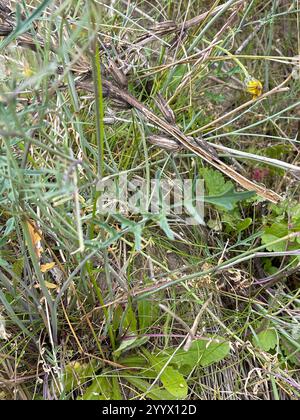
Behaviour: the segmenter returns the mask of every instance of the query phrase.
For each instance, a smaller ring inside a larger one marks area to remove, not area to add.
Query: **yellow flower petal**
[[[257,97],[261,96],[263,90],[263,86],[261,82],[258,80],[254,78],[250,78],[245,80],[245,90],[252,95],[253,95],[253,99],[257,98]]]
[[[55,284],[45,281],[45,284],[48,289],[57,289],[58,286]]]
[[[50,270],[55,266],[55,262],[51,262],[51,263],[44,264],[40,266],[40,269],[42,273],[45,273]]]

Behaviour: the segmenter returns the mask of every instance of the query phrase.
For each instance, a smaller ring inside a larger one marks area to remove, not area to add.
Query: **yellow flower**
[[[41,272],[44,273],[48,272],[50,270],[55,266],[55,262],[51,262],[51,263],[44,264],[40,266]]]
[[[34,73],[32,69],[30,67],[28,63],[27,62],[24,66],[23,71],[23,73],[26,78],[30,78]]]
[[[261,82],[258,80],[252,77],[249,77],[249,78],[245,80],[245,90],[249,93],[253,95],[253,99],[255,99],[260,96],[261,96],[263,90],[263,86]]]

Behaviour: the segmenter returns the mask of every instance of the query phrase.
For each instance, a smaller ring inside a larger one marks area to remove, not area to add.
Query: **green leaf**
[[[262,244],[265,244],[266,245],[266,249],[270,252],[274,251],[275,252],[279,252],[286,251],[286,241],[282,241],[275,244],[272,243],[279,239],[278,237],[270,234],[263,234],[261,238],[262,242]]]
[[[274,328],[270,328],[263,331],[262,331],[255,336],[253,338],[253,343],[258,347],[267,352],[276,348],[278,344],[278,335],[275,329]]]
[[[145,397],[149,398],[152,400],[176,400],[176,398],[169,392],[161,387],[157,386],[153,386],[149,391],[149,389],[151,385],[150,383],[142,379],[132,376],[132,372],[130,375],[125,377],[127,381],[144,394],[145,394]]]
[[[132,306],[130,302],[129,302],[123,315],[121,322],[122,331],[128,331],[134,334],[135,335],[137,335],[137,322],[135,314],[132,308]]]
[[[237,224],[236,229],[238,233],[239,233],[247,229],[252,223],[252,219],[251,218],[247,218]]]
[[[240,201],[243,201],[248,199],[254,196],[255,192],[248,191],[240,192],[235,191],[233,187],[232,187],[221,195],[217,196],[205,196],[204,200],[208,203],[216,205],[225,209],[229,211],[234,209],[236,204]]]
[[[273,242],[287,235],[288,235],[289,231],[287,223],[279,223],[277,222],[268,227],[265,228],[261,240],[262,240],[262,244],[265,244],[268,251],[273,252],[271,251],[278,252],[287,250],[287,243],[286,241],[282,241],[278,243],[274,244],[271,243]]]
[[[112,386],[108,378],[107,378],[103,376],[96,378],[81,397],[78,397],[77,400],[108,400],[112,399]]]
[[[63,374],[64,392],[66,394],[76,389],[81,385],[84,385],[86,381],[90,379],[94,374],[97,367],[97,362],[91,362],[86,364],[75,361],[77,362],[72,362],[68,364],[65,368],[64,375]]]
[[[142,299],[138,301],[138,312],[139,332],[144,334],[153,323],[156,319],[158,315],[158,305],[153,300],[149,299]]]
[[[194,205],[193,204],[192,200],[185,200],[185,207],[190,216],[195,219],[196,222],[200,225],[205,225],[205,223],[202,216],[197,211]]]
[[[143,227],[143,223],[141,224],[137,223],[126,218],[120,214],[114,214],[113,216],[117,221],[121,223],[122,230],[123,229],[127,229],[134,234],[135,244],[135,249],[138,251],[142,250],[141,249],[141,244]]]
[[[5,39],[1,41],[0,46],[0,50],[2,50],[6,47],[15,39],[19,36],[21,35],[29,29],[31,24],[40,16],[49,4],[51,4],[52,0],[44,0],[39,6],[35,8],[33,12],[26,20],[21,22],[17,22],[17,24],[15,28]]]
[[[208,168],[203,168],[201,171],[201,175],[203,176],[208,194],[210,196],[218,196],[223,194],[229,190],[233,189],[234,185],[231,181],[225,181],[225,179],[222,174],[218,171]]]
[[[212,204],[221,207],[226,210],[233,210],[238,202],[248,199],[254,196],[255,192],[248,191],[240,192],[235,191],[233,183],[230,181],[226,181],[223,175],[218,171],[208,168],[203,168],[201,171],[202,176],[203,176],[208,194],[204,198],[204,202]]]
[[[4,233],[3,236],[8,236],[15,228],[15,218],[11,218],[7,220],[6,224],[6,228]]]
[[[122,341],[118,348],[114,351],[114,354],[117,356],[115,357],[119,357],[122,352],[126,351],[131,350],[134,348],[139,347],[145,344],[149,339],[149,337],[144,337],[134,337],[129,339],[123,340]]]
[[[182,374],[169,365],[165,367],[164,363],[156,361],[153,365],[153,367],[158,375],[160,373],[160,379],[163,385],[166,390],[177,399],[183,399],[187,397],[188,391],[188,387],[187,383]]]
[[[177,399],[183,399],[187,397],[188,389],[187,383],[182,374],[175,370],[172,366],[168,365],[168,360],[164,361],[159,357],[152,355],[148,351],[144,350],[144,352],[149,361],[151,366],[159,376],[159,378],[163,385],[165,389]]]
[[[188,391],[188,386],[186,381],[181,373],[180,373],[171,366],[166,366],[161,374],[160,379],[166,390],[177,399],[183,399],[187,397]],[[159,366],[158,364],[156,370],[158,374],[162,370],[158,370]],[[163,364],[161,364],[160,367],[163,368]]]
[[[180,350],[176,352],[171,361],[172,364],[176,364],[181,369],[182,367],[186,373],[188,367],[188,370],[191,371],[194,367],[199,366],[205,367],[217,362],[223,359],[229,354],[230,350],[230,344],[223,339],[219,338],[215,338],[211,341],[205,340],[197,340],[192,343],[191,347],[188,351]],[[171,354],[171,351],[168,351],[168,358]],[[172,350],[172,351],[174,355],[174,350]]]
[[[162,214],[158,218],[158,223],[159,225],[166,235],[170,240],[174,240],[174,234],[170,227],[168,222],[166,216]]]

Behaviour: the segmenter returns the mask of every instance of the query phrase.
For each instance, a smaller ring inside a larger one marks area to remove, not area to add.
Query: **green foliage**
[[[163,386],[171,395],[177,399],[183,399],[187,397],[188,387],[186,382],[182,374],[177,370],[171,366],[164,363],[159,356],[154,356],[149,353],[144,351],[149,362],[151,367],[153,368],[161,381]]]
[[[165,352],[172,358],[170,363],[174,364],[180,369],[191,371],[197,366],[207,367],[212,364],[220,361],[228,355],[230,351],[230,347],[229,342],[225,341],[221,338],[214,337],[213,339],[209,340],[195,340],[188,351],[181,350],[173,352],[170,350]]]
[[[150,376],[153,380],[158,374],[164,390],[177,399],[185,398],[188,392],[185,377],[189,375],[195,368],[200,367],[204,368],[220,361],[227,357],[231,349],[229,343],[220,338],[214,338],[210,340],[195,340],[188,351],[181,349],[168,349],[164,351],[153,354],[143,349],[144,355],[131,355],[118,360],[124,365],[130,367],[140,368],[138,375]],[[139,385],[139,380],[138,376],[134,379],[132,371],[129,381],[134,384],[144,393],[146,386],[145,380],[141,384],[141,388]],[[156,395],[145,394],[150,398],[156,399]],[[148,382],[148,387],[151,385]]]
[[[262,242],[266,247],[267,250],[271,252],[277,252],[298,250],[300,242],[300,235],[274,243],[273,242],[277,241],[281,238],[283,238],[290,234],[292,234],[300,232],[300,205],[294,202],[290,203],[286,202],[279,205],[272,205],[270,215],[264,221],[265,224],[263,229],[263,233],[261,237]],[[276,270],[268,259],[265,263],[265,269],[271,274],[275,272]],[[300,257],[290,257],[290,260],[294,261],[294,265],[300,260]]]
[[[231,188],[221,194],[217,196],[211,196],[205,197],[205,201],[211,204],[213,204],[219,207],[228,211],[233,210],[236,206],[237,203],[248,199],[254,196],[255,194],[256,193],[248,192],[237,192],[232,186]]]
[[[131,375],[128,374],[126,377],[126,381],[130,384],[140,392],[147,398],[151,399],[152,400],[176,400],[176,397],[169,392],[161,386],[159,386],[155,385],[150,388],[150,386],[149,382],[138,377]]]
[[[112,388],[112,384],[108,377],[103,376],[99,376],[94,379],[92,383],[86,390],[82,396],[77,398],[79,400],[108,400],[112,399],[113,395]]]
[[[275,329],[273,328],[269,328],[258,333],[253,339],[253,344],[257,346],[263,350],[267,352],[276,348],[278,344],[278,335]]]
[[[142,334],[147,332],[147,331],[153,324],[156,320],[159,314],[159,312],[158,305],[152,300],[154,299],[144,298],[146,299],[142,299],[138,300],[138,313],[139,333]]]
[[[67,365],[64,370],[62,381],[63,387],[63,394],[67,394],[86,384],[90,378],[94,376],[98,364],[95,362],[83,363],[77,362],[72,362]]]
[[[226,181],[224,177],[220,172],[213,169],[207,168],[202,168],[200,172],[204,179],[206,188],[208,193],[208,196],[217,196],[222,195],[227,192],[233,189],[234,187],[233,183],[230,181]]]
[[[248,191],[244,192],[236,192],[234,185],[231,181],[226,181],[223,175],[219,172],[215,170],[207,168],[203,168],[201,171],[202,176],[203,176],[208,194],[209,195],[205,197],[205,201],[211,204],[213,204],[227,211],[232,210],[235,208],[238,202],[246,200],[254,196],[256,194]]]

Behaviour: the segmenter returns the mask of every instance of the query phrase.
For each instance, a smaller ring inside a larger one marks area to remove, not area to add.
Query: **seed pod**
[[[111,61],[109,65],[109,69],[108,69],[116,83],[122,88],[127,88],[128,86],[128,81],[126,76],[121,69],[119,69],[114,61]]]
[[[6,36],[10,34],[13,30],[13,27],[9,25],[3,24],[1,24],[0,27],[0,36]]]
[[[162,113],[167,121],[171,124],[175,124],[176,122],[175,118],[175,114],[166,101],[159,92],[154,100],[156,102],[155,103]]]
[[[174,152],[178,151],[182,149],[182,145],[181,145],[174,140],[166,136],[158,135],[150,135],[152,136],[148,136],[147,140],[152,144],[170,151]]]

